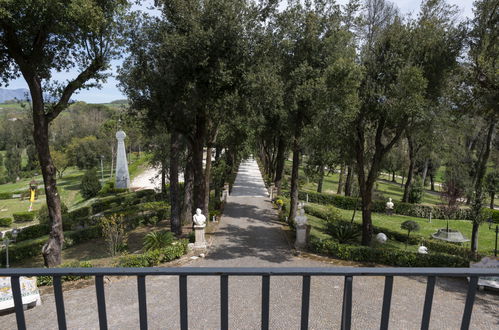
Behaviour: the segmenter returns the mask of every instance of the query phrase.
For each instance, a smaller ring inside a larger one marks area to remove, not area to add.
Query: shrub
[[[97,173],[95,169],[91,169],[86,171],[82,179],[80,187],[82,196],[86,199],[88,199],[97,196],[97,195],[101,188],[101,185],[98,178]]]
[[[173,233],[169,231],[165,230],[161,230],[163,231],[152,232],[148,233],[145,237],[143,243],[144,248],[146,251],[158,249],[163,248],[169,245],[173,242],[174,238]]]
[[[406,246],[407,248],[407,242],[409,241],[410,233],[413,231],[419,231],[420,229],[420,227],[418,223],[412,220],[408,220],[401,223],[401,229],[407,230],[408,231],[407,235]]]
[[[340,243],[344,244],[345,243],[351,243],[357,241],[361,233],[357,227],[349,223],[336,223],[331,221],[327,221],[326,226],[326,231],[329,235]]]
[[[13,220],[12,219],[7,217],[2,217],[4,218],[0,218],[0,226],[4,227],[8,227],[12,224]]]
[[[44,236],[49,234],[50,230],[50,226],[47,224],[37,224],[27,227],[26,227],[20,230],[16,239],[17,242],[33,239]]]
[[[24,222],[33,221],[36,215],[36,212],[17,212],[19,213],[14,213],[13,216],[15,222]]]
[[[411,186],[410,192],[408,197],[409,203],[414,204],[420,203],[422,199],[423,195],[423,186],[421,180],[422,179],[417,178],[413,184]]]
[[[357,246],[341,244],[330,239],[322,240],[313,237],[310,242],[310,246],[313,252],[329,255],[340,259],[361,262],[370,262],[385,265],[404,267],[469,267],[469,259],[458,256],[440,253],[419,254],[414,252],[410,252],[403,250],[383,248],[374,248],[363,246]]]
[[[114,256],[119,252],[125,249],[126,245],[127,236],[125,224],[125,220],[123,215],[112,215],[109,217],[105,217],[101,219],[102,232],[105,239],[108,244],[108,248],[111,255]]]
[[[34,256],[40,255],[42,247],[47,240],[46,236],[35,239],[25,241],[14,244],[9,247],[9,260],[12,264],[12,262],[18,261]],[[5,253],[1,253],[0,258],[5,265]]]
[[[50,224],[50,219],[47,205],[45,204],[39,209],[37,215],[38,221],[42,224]],[[68,209],[66,205],[61,201],[61,214],[64,215],[68,213]]]
[[[111,194],[121,193],[126,192],[129,190],[125,188],[115,188],[115,182],[113,181],[107,181],[102,187],[100,191],[98,193],[99,196],[105,196]]]
[[[2,200],[11,199],[13,195],[13,193],[9,192],[2,192],[4,193],[0,193],[0,200]]]
[[[73,242],[73,244],[78,244],[87,241],[91,239],[102,237],[102,228],[99,226],[94,226],[86,228],[80,230],[74,231],[69,232],[65,233],[65,238],[71,239]]]
[[[58,266],[58,268],[91,268],[93,267],[91,263],[87,261],[72,261],[74,262],[64,263]],[[37,286],[47,286],[53,284],[53,276],[37,276]],[[81,279],[86,279],[92,276],[81,276],[71,275],[61,276],[61,282],[75,281]]]
[[[185,254],[187,251],[187,247],[188,241],[184,239],[183,240],[175,241],[170,245],[166,247],[159,249],[148,251],[142,254],[135,254],[122,256],[118,261],[117,266],[122,267],[152,267],[164,262],[168,262],[178,258]]]

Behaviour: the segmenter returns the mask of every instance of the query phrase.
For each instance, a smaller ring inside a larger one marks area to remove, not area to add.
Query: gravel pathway
[[[294,256],[272,209],[255,161],[251,160],[242,164],[218,231],[214,236],[214,242],[206,258],[190,261],[185,267],[319,267],[341,266],[333,261],[319,261]],[[259,329],[261,304],[261,280],[254,277],[230,277],[229,282],[229,328],[234,329]],[[169,276],[147,278],[148,323],[151,329],[179,329],[178,278]],[[336,329],[340,326],[343,279],[336,277],[313,277],[311,283],[310,329]],[[215,277],[189,277],[188,284],[189,327],[193,329],[220,329],[219,312],[219,279]],[[390,329],[419,329],[422,313],[426,283],[424,278],[404,278],[395,278],[390,321]],[[270,325],[272,329],[298,329],[300,320],[301,292],[301,279],[290,277],[272,277],[270,291]],[[459,329],[466,294],[466,284],[463,279],[437,279],[430,328],[435,329]],[[355,277],[353,284],[353,306],[352,329],[379,329],[384,279],[377,277]],[[113,329],[137,329],[139,325],[136,282],[134,278],[107,283],[105,288],[109,327]],[[98,323],[94,287],[65,291],[66,315],[69,329],[98,329]],[[472,329],[499,329],[499,298],[497,294],[479,292],[472,316]],[[25,312],[28,329],[52,329],[57,327],[53,295],[43,295],[43,305]],[[1,328],[15,329],[15,316],[11,314],[0,318]]]

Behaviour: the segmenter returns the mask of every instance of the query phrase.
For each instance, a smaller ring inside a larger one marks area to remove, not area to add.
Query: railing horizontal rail
[[[220,267],[210,268],[191,267],[173,268],[166,268],[146,267],[144,268],[18,268],[0,269],[0,276],[62,276],[67,275],[90,276],[139,276],[178,275],[201,276],[219,276],[223,275],[238,276],[261,276],[265,275],[274,276],[302,276],[306,275],[313,276],[435,276],[442,277],[499,276],[499,269],[493,268],[368,268],[360,267],[356,268],[352,267],[332,268],[255,268],[251,267],[233,268]]]
[[[309,325],[311,282],[314,276],[338,276],[344,278],[343,300],[341,316],[341,329],[350,329],[352,322],[352,292],[354,277],[367,276],[385,276],[385,286],[383,294],[383,305],[380,329],[387,329],[389,324],[391,301],[393,290],[393,281],[395,276],[420,276],[428,278],[421,325],[421,329],[428,329],[430,324],[431,312],[436,279],[440,277],[469,277],[468,291],[461,321],[461,329],[469,329],[473,307],[475,299],[479,277],[499,277],[499,269],[489,268],[365,268],[361,267],[321,268],[211,268],[185,267],[181,268],[54,268],[50,269],[30,268],[20,268],[0,269],[0,276],[10,276],[18,329],[26,329],[20,283],[20,276],[53,276],[55,304],[59,329],[66,329],[64,301],[61,283],[61,276],[73,275],[80,276],[90,276],[95,278],[95,285],[100,329],[107,329],[107,318],[104,281],[104,276],[137,276],[138,302],[140,329],[148,329],[146,286],[146,276],[179,276],[179,316],[181,329],[188,329],[188,279],[192,276],[220,276],[220,319],[221,329],[229,329],[229,280],[231,276],[259,276],[262,282],[261,329],[268,329],[270,324],[270,298],[272,294],[270,280],[272,276],[287,276],[302,277],[301,321],[301,329],[307,329]]]

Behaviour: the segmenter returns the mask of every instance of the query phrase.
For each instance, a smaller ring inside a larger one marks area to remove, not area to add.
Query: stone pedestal
[[[296,226],[296,235],[295,248],[298,249],[302,249],[306,247],[307,245],[307,225],[303,225],[301,226]]]
[[[195,225],[194,227],[195,235],[195,239],[194,248],[197,249],[203,249],[207,247],[206,241],[205,238],[205,226],[201,226]]]

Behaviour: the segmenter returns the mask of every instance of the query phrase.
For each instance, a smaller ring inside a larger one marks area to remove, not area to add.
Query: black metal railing
[[[179,294],[180,308],[179,313],[181,329],[188,329],[188,301],[187,282],[189,276],[220,276],[220,319],[221,329],[229,329],[229,310],[228,306],[229,292],[229,277],[236,276],[260,276],[262,280],[262,292],[261,329],[269,329],[270,276],[293,276],[302,277],[301,329],[307,329],[309,320],[310,296],[310,285],[312,276],[339,276],[344,278],[343,303],[342,307],[341,324],[341,329],[350,329],[352,317],[352,289],[353,277],[366,276],[385,276],[382,311],[380,321],[380,329],[388,329],[394,276],[422,276],[427,277],[427,284],[421,325],[421,329],[429,329],[434,290],[437,277],[468,277],[469,281],[466,300],[461,322],[461,330],[469,328],[479,277],[499,277],[499,269],[473,268],[352,268],[346,267],[338,268],[186,268],[70,268],[48,269],[0,269],[0,276],[11,277],[11,282],[14,301],[17,325],[19,329],[26,329],[26,325],[21,295],[20,276],[52,276],[54,289],[56,311],[59,329],[67,329],[66,322],[61,276],[95,276],[95,283],[99,324],[101,329],[107,329],[107,319],[104,288],[104,276],[133,276],[137,277],[139,315],[140,329],[148,329],[146,297],[146,276],[170,275],[179,277]]]

